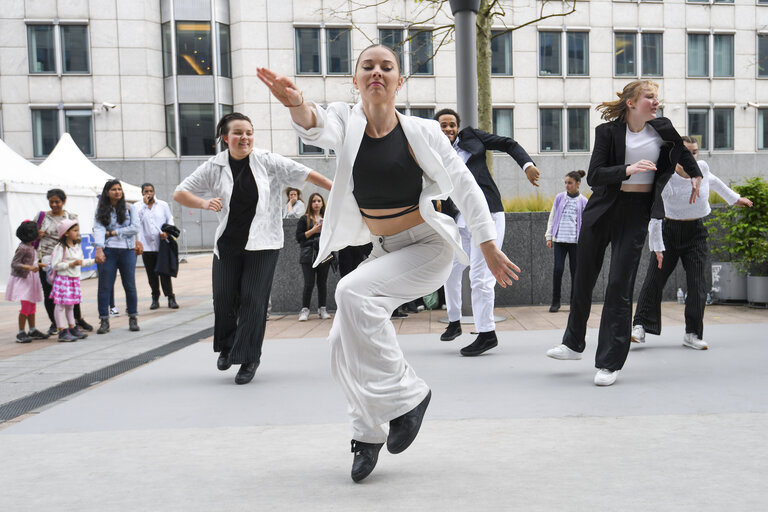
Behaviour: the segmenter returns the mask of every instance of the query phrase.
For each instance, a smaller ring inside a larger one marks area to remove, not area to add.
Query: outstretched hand
[[[269,69],[257,67],[257,76],[270,90],[277,100],[287,107],[297,107],[303,105],[303,94],[293,82],[285,76],[276,73]]]
[[[539,186],[538,180],[540,176],[540,172],[535,165],[531,165],[526,168],[525,173],[527,178],[531,184],[537,187]]]
[[[520,268],[508,259],[506,255],[499,249],[493,239],[479,244],[489,269],[498,282],[498,284],[504,288],[508,285],[512,285],[514,280],[519,280],[517,273],[521,272]]]
[[[692,193],[689,202],[691,204],[693,204],[699,196],[699,192],[702,180],[702,177],[695,177],[691,179]]]

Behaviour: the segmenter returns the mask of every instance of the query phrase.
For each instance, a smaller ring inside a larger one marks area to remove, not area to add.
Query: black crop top
[[[364,134],[353,168],[353,194],[360,208],[373,209],[383,209],[409,206],[413,207],[394,215],[378,217],[363,215],[370,218],[389,218],[399,216],[417,209],[422,189],[422,170],[411,154],[402,126],[398,123],[390,133],[380,138],[373,138]]]

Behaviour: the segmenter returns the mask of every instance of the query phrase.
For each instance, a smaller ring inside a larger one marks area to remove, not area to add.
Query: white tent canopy
[[[105,183],[114,177],[102,170],[84,155],[68,133],[64,133],[46,160],[39,165],[40,169],[69,180],[73,179],[92,190],[97,194],[101,194]],[[126,201],[135,202],[142,200],[140,187],[121,181]]]
[[[97,200],[96,195],[91,189],[83,186],[70,177],[53,174],[32,164],[16,153],[0,139],[0,221],[1,225],[0,240],[0,290],[4,291],[10,272],[10,263],[17,246],[20,242],[15,235],[16,229],[23,220],[36,220],[39,212],[49,209],[46,193],[50,188],[62,188],[67,195],[66,210],[78,214],[82,233],[91,233]]]

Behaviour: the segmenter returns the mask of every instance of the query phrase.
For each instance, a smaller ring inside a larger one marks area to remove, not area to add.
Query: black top
[[[595,141],[586,179],[593,191],[582,215],[582,226],[591,226],[605,213],[609,210],[619,195],[622,183],[629,178],[625,173],[628,166],[625,162],[627,122],[615,120],[598,125],[595,130]],[[684,144],[680,136],[667,118],[659,117],[647,122],[656,130],[662,140],[653,189],[651,211],[652,218],[664,218],[665,212],[661,193],[674,172],[677,162],[681,164],[688,175],[692,177],[701,177],[701,172],[695,160]]]
[[[380,138],[373,138],[365,134],[361,143],[353,168],[353,194],[360,208],[382,209],[418,205],[422,189],[422,170],[411,154],[402,126],[398,123],[390,133]]]
[[[512,138],[495,135],[467,126],[458,133],[458,147],[471,154],[466,164],[484,194],[491,213],[504,211],[499,191],[490,173],[486,163],[486,150],[503,151],[510,155],[521,168],[528,162],[534,162],[524,149]]]
[[[229,213],[226,227],[218,242],[219,251],[224,248],[232,250],[243,250],[248,240],[250,226],[254,217],[259,197],[258,189],[249,164],[249,156],[237,161],[229,154],[229,165],[232,171],[234,184],[229,206]]]

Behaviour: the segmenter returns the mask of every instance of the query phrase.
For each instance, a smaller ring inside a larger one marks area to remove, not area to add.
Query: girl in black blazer
[[[560,360],[581,359],[585,346],[586,329],[591,307],[592,293],[601,268],[606,247],[611,244],[611,260],[599,333],[595,364],[598,371],[594,380],[596,385],[606,386],[613,384],[627,357],[630,345],[633,288],[650,218],[663,218],[664,210],[661,193],[679,162],[692,178],[691,202],[695,201],[702,176],[697,164],[668,119],[655,117],[658,106],[658,85],[650,81],[633,81],[624,88],[617,101],[603,103],[597,107],[606,121],[595,129],[595,143],[587,177],[593,193],[584,210],[577,252],[578,267],[573,282],[573,300],[562,344],[548,351],[547,356]]]
[[[312,265],[318,253],[319,242],[325,208],[325,201],[319,193],[313,193],[309,198],[306,213],[300,217],[296,229],[296,239],[300,245],[300,263],[302,267],[304,278],[304,284],[302,300],[302,309],[299,315],[299,322],[308,320],[312,292],[316,282],[318,293],[318,315],[320,319],[327,319],[331,318],[326,308],[327,286],[327,279],[331,261],[324,262],[313,269]]]

